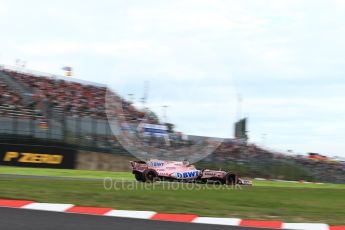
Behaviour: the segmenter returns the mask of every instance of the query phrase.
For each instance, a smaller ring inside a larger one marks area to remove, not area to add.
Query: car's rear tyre
[[[143,181],[145,182],[152,183],[158,180],[158,175],[156,171],[151,169],[147,169],[149,170],[145,170],[143,173]]]
[[[238,178],[236,174],[231,173],[227,173],[224,177],[223,180],[224,184],[229,185],[236,185],[238,182]]]
[[[135,173],[135,179],[140,182],[143,182],[143,174],[141,173]]]

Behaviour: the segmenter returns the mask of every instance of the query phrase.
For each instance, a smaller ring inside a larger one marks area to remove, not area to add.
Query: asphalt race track
[[[158,221],[136,219],[98,216],[53,212],[21,209],[5,208],[0,208],[0,230],[58,230],[110,230],[121,229],[128,230],[153,230],[157,229],[162,230],[174,230],[178,229],[189,230],[253,230],[257,228],[252,228],[232,226],[223,226],[187,223],[181,223]]]

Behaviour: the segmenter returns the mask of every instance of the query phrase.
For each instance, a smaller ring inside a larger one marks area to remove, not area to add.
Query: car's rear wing
[[[131,166],[133,171],[143,171],[149,168],[148,167],[148,166],[146,162],[142,161],[130,161]]]

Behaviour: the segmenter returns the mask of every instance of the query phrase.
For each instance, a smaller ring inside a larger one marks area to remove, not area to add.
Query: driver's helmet
[[[189,162],[187,160],[183,160],[183,164],[184,166],[188,166],[189,164]]]

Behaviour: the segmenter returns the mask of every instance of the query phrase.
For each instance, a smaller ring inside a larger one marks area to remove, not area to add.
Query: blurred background
[[[66,76],[53,75],[34,71],[22,67],[0,66],[0,73],[1,84],[0,109],[2,157],[1,164],[19,166],[37,166],[34,161],[41,162],[44,157],[35,158],[25,163],[20,160],[19,156],[12,156],[8,153],[13,151],[13,145],[21,150],[17,152],[27,152],[54,153],[48,148],[56,146],[60,148],[59,152],[64,152],[63,148],[73,150],[73,154],[67,153],[74,157],[58,164],[43,164],[43,167],[71,168],[105,170],[128,170],[128,160],[134,158],[124,142],[120,143],[117,137],[121,138],[131,132],[138,136],[142,132],[147,135],[139,145],[151,146],[150,152],[165,149],[169,150],[169,159],[175,160],[192,159],[192,154],[200,154],[197,165],[202,167],[230,169],[237,172],[241,175],[254,178],[344,183],[345,161],[341,158],[337,158],[316,153],[297,154],[291,151],[280,151],[274,150],[264,145],[256,144],[250,141],[247,118],[243,117],[233,124],[233,136],[226,138],[218,139],[211,152],[204,154],[202,149],[194,146],[210,146],[212,142],[209,136],[200,136],[183,133],[174,127],[174,123],[169,123],[146,107],[135,107],[130,101],[111,91],[121,105],[121,113],[113,114],[124,118],[121,129],[126,130],[119,135],[111,129],[106,109],[106,93],[108,89],[104,85],[83,81],[72,77],[72,67],[66,68]],[[163,154],[153,156],[164,158]],[[143,124],[139,131],[139,123]]]

